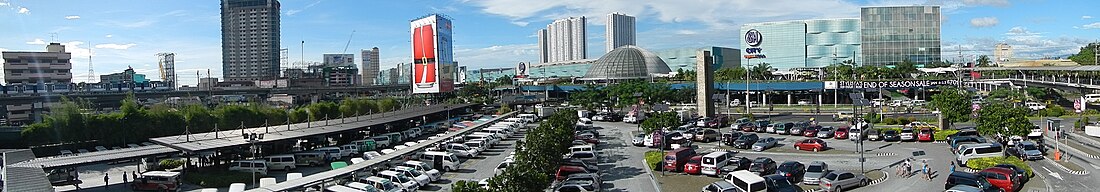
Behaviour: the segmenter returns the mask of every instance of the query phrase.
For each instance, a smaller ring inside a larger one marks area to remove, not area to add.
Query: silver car
[[[806,171],[803,177],[803,183],[809,185],[817,185],[822,177],[823,177],[829,172],[827,164],[823,162],[819,161],[814,161],[806,166]]]
[[[819,186],[824,190],[829,192],[845,190],[851,188],[865,186],[869,183],[869,179],[865,176],[861,174],[857,174],[845,171],[835,171],[829,173],[820,180]]]
[[[763,151],[773,147],[777,144],[777,139],[776,139],[772,137],[768,137],[766,138],[762,138],[760,139],[755,143],[751,147],[753,151]]]
[[[830,138],[834,136],[834,134],[835,128],[830,126],[825,126],[821,128],[818,131],[816,136],[819,138]]]

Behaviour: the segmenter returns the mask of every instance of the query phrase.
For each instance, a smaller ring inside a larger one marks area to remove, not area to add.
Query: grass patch
[[[949,129],[947,130],[942,130],[934,132],[933,135],[935,141],[943,141],[947,140],[946,136],[955,134],[959,132],[959,130]]]
[[[1000,164],[1011,164],[1023,169],[1026,170],[1029,177],[1034,175],[1030,166],[1025,162],[1015,157],[1009,156],[1011,157],[996,157],[978,158],[969,160],[966,164],[967,167],[976,170],[982,170]]]
[[[679,173],[673,173],[669,172],[662,176],[660,173],[654,173],[657,182],[662,191],[689,191],[698,190],[702,187],[721,180],[721,178],[698,175],[691,175]]]
[[[183,181],[189,184],[198,185],[204,187],[228,187],[233,183],[243,183],[248,184],[252,183],[252,173],[229,171],[224,167],[220,168],[206,168],[196,171],[190,171],[183,175]],[[257,179],[264,177],[260,173],[256,175]]]
[[[651,170],[658,170],[657,168],[662,160],[663,160],[664,153],[663,153],[659,151],[647,151],[645,154],[645,159],[647,164]]]

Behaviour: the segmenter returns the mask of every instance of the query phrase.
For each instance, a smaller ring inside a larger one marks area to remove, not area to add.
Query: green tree
[[[1094,43],[1090,43],[1084,47],[1080,48],[1079,53],[1075,54],[1076,55],[1069,56],[1069,59],[1079,64],[1084,65],[1092,65],[1096,64],[1096,55],[1095,51],[1097,46],[1100,46],[1100,44]]]
[[[757,80],[768,80],[771,76],[771,72],[774,68],[771,67],[769,63],[761,63],[752,67],[749,71],[752,77],[752,79]]]
[[[939,93],[932,96],[932,99],[929,104],[934,108],[939,110],[949,122],[963,122],[968,120],[971,113],[971,105],[970,100],[972,93],[953,88],[945,88]]]
[[[504,76],[497,78],[494,82],[495,84],[500,85],[513,85],[513,80],[511,76]]]
[[[656,113],[651,117],[645,119],[640,125],[644,132],[648,134],[661,129],[675,127],[680,124],[679,118],[675,112],[663,112],[659,113]]]
[[[995,67],[988,56],[986,55],[980,55],[977,59],[977,66],[982,67]]]
[[[979,111],[979,115],[976,122],[978,131],[983,135],[993,135],[1018,136],[1026,134],[1035,126],[1027,120],[1028,109],[1021,107],[1014,107],[1005,103],[991,103],[983,106]]]

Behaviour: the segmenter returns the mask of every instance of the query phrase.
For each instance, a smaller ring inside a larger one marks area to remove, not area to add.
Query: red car
[[[557,172],[556,176],[556,180],[563,180],[569,176],[569,175],[581,173],[593,173],[582,167],[576,166],[561,166]]]
[[[597,144],[599,143],[598,139],[592,136],[588,135],[576,135],[575,138],[575,140],[582,140],[586,142],[587,143],[593,144]]]
[[[697,155],[690,158],[688,162],[684,166],[684,173],[695,175],[697,175],[701,174],[701,168],[702,170],[701,164],[702,156]]]
[[[815,137],[820,127],[819,127],[813,126],[815,127],[806,127],[802,132],[803,136],[808,137]]]
[[[755,126],[756,125],[750,122],[751,123],[744,123],[739,125],[739,129],[743,132],[754,132]]]
[[[837,129],[834,133],[834,138],[837,139],[848,139],[848,137],[849,127],[845,126]]]
[[[928,128],[923,128],[918,131],[918,141],[926,142],[930,142],[934,141],[934,132],[932,129]]]
[[[1019,180],[1014,178],[1018,178],[1015,171],[1011,169],[999,167],[993,167],[982,170],[978,174],[983,176],[990,183],[994,186],[999,188],[1007,192],[1011,192],[1018,188],[1022,186]]]
[[[825,150],[827,147],[828,149],[826,142],[823,140],[815,138],[809,138],[811,139],[806,139],[800,140],[795,142],[794,147],[799,150],[815,151],[814,152]]]

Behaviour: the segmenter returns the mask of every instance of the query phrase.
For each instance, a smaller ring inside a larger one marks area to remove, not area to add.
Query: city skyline
[[[447,14],[463,25],[455,29],[455,60],[474,68],[511,67],[517,62],[536,62],[538,58],[536,31],[556,19],[572,16],[588,16],[587,58],[597,58],[605,52],[605,14],[619,12],[637,17],[637,45],[650,50],[704,46],[740,47],[738,28],[741,24],[756,22],[859,17],[860,6],[927,4],[927,1],[797,1],[798,6],[790,6],[796,1],[711,1],[695,4],[685,4],[674,1],[653,1],[638,3],[612,1],[602,4],[589,4],[578,1],[559,1],[551,2],[507,0],[467,1],[429,1],[413,4],[402,2],[302,1],[283,0],[281,9],[282,25],[281,48],[289,48],[289,62],[301,61],[301,41],[305,41],[305,61],[320,61],[323,53],[340,53],[347,44],[350,50],[380,47],[380,69],[387,69],[409,59],[406,24],[409,20],[431,13]],[[23,51],[39,51],[47,42],[62,42],[73,55],[73,80],[79,82],[87,79],[89,44],[95,47],[94,66],[97,75],[116,73],[131,65],[140,74],[156,74],[156,52],[176,52],[176,71],[182,85],[195,85],[195,71],[214,70],[214,77],[221,77],[219,2],[196,3],[184,1],[120,1],[98,2],[32,1],[0,0],[0,26],[11,26],[0,33],[9,38],[0,39],[0,50]],[[1081,46],[1099,39],[1100,23],[1087,9],[1092,2],[1081,0],[1048,2],[990,0],[966,0],[931,4],[943,6],[943,60],[955,59],[960,46],[964,55],[992,55],[996,43],[1009,43],[1017,57],[1034,58],[1072,54]],[[358,31],[348,44],[348,35],[354,30]],[[1015,12],[1045,13],[1037,16]]]

